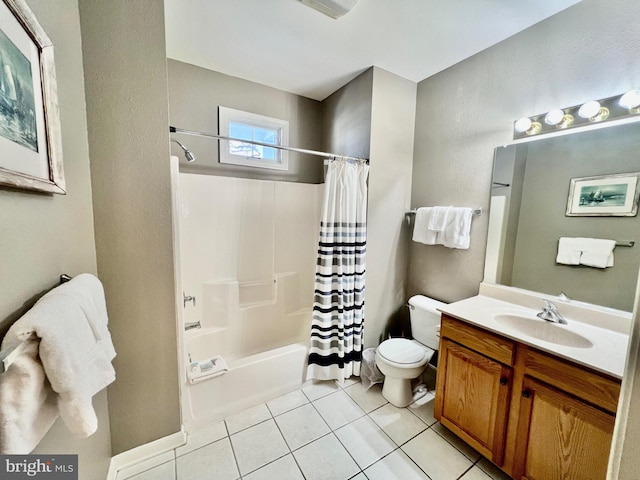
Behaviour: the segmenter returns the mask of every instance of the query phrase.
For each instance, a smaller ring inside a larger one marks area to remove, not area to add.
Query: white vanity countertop
[[[580,321],[580,315],[570,309],[565,313],[562,304],[555,302],[559,310],[567,321],[568,325],[548,324],[543,320],[537,319],[536,315],[541,309],[536,309],[487,296],[483,294],[440,307],[438,310],[453,317],[522,343],[620,379],[622,378],[625,366],[629,336],[618,329],[603,328],[602,324],[607,322],[590,322]],[[547,340],[524,333],[514,324],[500,320],[500,316],[517,316],[526,323],[531,322],[535,326],[541,327]],[[572,341],[563,342],[564,336],[572,337],[577,333],[584,347],[572,345]],[[555,329],[563,329],[568,331],[558,335],[558,342],[553,341]],[[602,313],[602,317],[607,317],[607,313]],[[541,326],[535,322],[542,322]],[[540,302],[540,307],[545,303]]]

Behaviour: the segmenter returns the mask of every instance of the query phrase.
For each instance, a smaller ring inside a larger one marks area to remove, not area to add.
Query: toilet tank
[[[410,312],[410,319],[413,338],[419,342],[435,350],[439,349],[440,312],[435,309],[447,304],[422,295],[416,295],[409,298]]]

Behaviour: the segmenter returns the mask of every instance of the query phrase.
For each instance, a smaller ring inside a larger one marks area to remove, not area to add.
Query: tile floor
[[[191,433],[187,444],[150,461],[118,472],[118,480],[202,480],[206,479],[225,480],[404,480],[419,479],[442,480],[508,480],[507,476],[444,428],[433,417],[433,402],[419,408],[399,409],[388,403],[382,396],[378,385],[366,391],[358,381],[348,381],[341,386],[334,382],[316,383]]]

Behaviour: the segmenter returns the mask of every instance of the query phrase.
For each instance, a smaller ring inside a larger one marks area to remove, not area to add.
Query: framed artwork
[[[571,179],[567,205],[566,216],[635,216],[637,212],[639,195],[639,182],[640,172],[576,178]]]
[[[24,0],[0,0],[0,185],[21,189],[60,194],[66,194],[62,157],[62,148],[53,51],[53,45]]]

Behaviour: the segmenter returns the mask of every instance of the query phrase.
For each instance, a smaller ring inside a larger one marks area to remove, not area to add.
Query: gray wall
[[[356,157],[369,158],[370,153],[371,131],[373,81],[374,69],[371,68],[361,74],[346,85],[322,101],[323,139],[324,148],[328,151]]]
[[[316,101],[280,90],[178,61],[168,59],[170,121],[172,126],[189,130],[218,134],[218,105],[289,121],[289,140],[288,145],[305,149],[320,150],[322,135],[321,104]],[[321,157],[289,152],[289,168],[287,172],[218,163],[218,141],[181,134],[171,135],[193,151],[197,158],[195,163],[187,164],[180,148],[172,142],[172,152],[180,158],[180,168],[181,172],[311,183],[323,183],[323,161]]]
[[[176,432],[180,430],[174,277],[173,267],[171,197],[170,184],[166,56],[164,37],[163,3],[152,0],[119,1],[81,0],[80,4],[92,182],[98,272],[105,285],[113,339],[118,355],[114,362],[117,380],[108,390],[113,452],[118,453]]]
[[[565,213],[569,186],[571,178],[640,171],[640,161],[637,153],[640,149],[640,126],[633,124],[580,134],[559,137],[529,144],[514,261],[513,268],[512,285],[531,290],[553,294],[564,291],[572,298],[628,311],[632,311],[640,260],[640,250],[636,248],[616,247],[614,254],[615,259],[613,268],[602,269],[561,265],[555,263],[558,239],[562,237],[584,237],[623,240],[640,240],[640,217],[566,217]]]
[[[404,214],[409,206],[415,109],[416,84],[374,66],[369,69],[323,101],[323,117],[326,149],[352,156],[370,158],[367,235],[366,311],[365,348],[377,345],[393,314],[406,300],[407,229],[404,223]]]
[[[420,83],[418,89],[412,201],[413,206],[454,204],[487,207],[489,203],[493,148],[511,142],[511,123],[518,118],[624,92],[640,86],[640,64],[637,60],[637,46],[640,41],[640,12],[636,0],[584,1]],[[423,246],[412,243],[409,266],[408,291],[427,293],[451,302],[476,294],[482,277],[487,225],[487,216],[474,219],[470,251],[450,251],[444,248]],[[631,371],[625,379],[629,392],[628,423],[620,428],[627,434],[624,444],[620,449],[622,478],[632,478],[638,467],[640,455],[638,436],[640,429],[640,389],[632,384],[638,371]]]
[[[10,325],[18,318],[44,293],[58,284],[59,276],[63,273],[74,275],[85,272],[96,274],[96,258],[94,240],[86,114],[84,92],[80,30],[77,2],[73,0],[28,0],[29,5],[54,44],[67,195],[44,195],[0,188],[0,256],[2,260],[0,271],[0,328],[2,337]],[[35,451],[42,453],[78,453],[82,479],[105,479],[111,452],[106,391],[102,391],[93,399],[99,423],[98,431],[87,439],[73,439],[59,419]]]
[[[374,66],[373,75],[370,162],[367,233],[366,316],[365,347],[375,347],[379,344],[381,337],[393,321],[394,315],[406,302],[406,279],[408,252],[409,229],[404,214],[409,210],[412,168],[417,84]]]
[[[547,111],[553,108],[574,105],[593,98],[602,98],[635,88],[640,84],[640,64],[636,60],[640,31],[637,27],[640,13],[635,0],[584,1],[418,84],[418,92],[412,192],[412,206],[450,205],[488,208],[494,147],[510,143],[512,122],[517,118]],[[457,250],[411,243],[408,293],[424,293],[446,301],[454,301],[475,295],[482,277],[488,217],[484,215],[473,220],[470,250]]]

